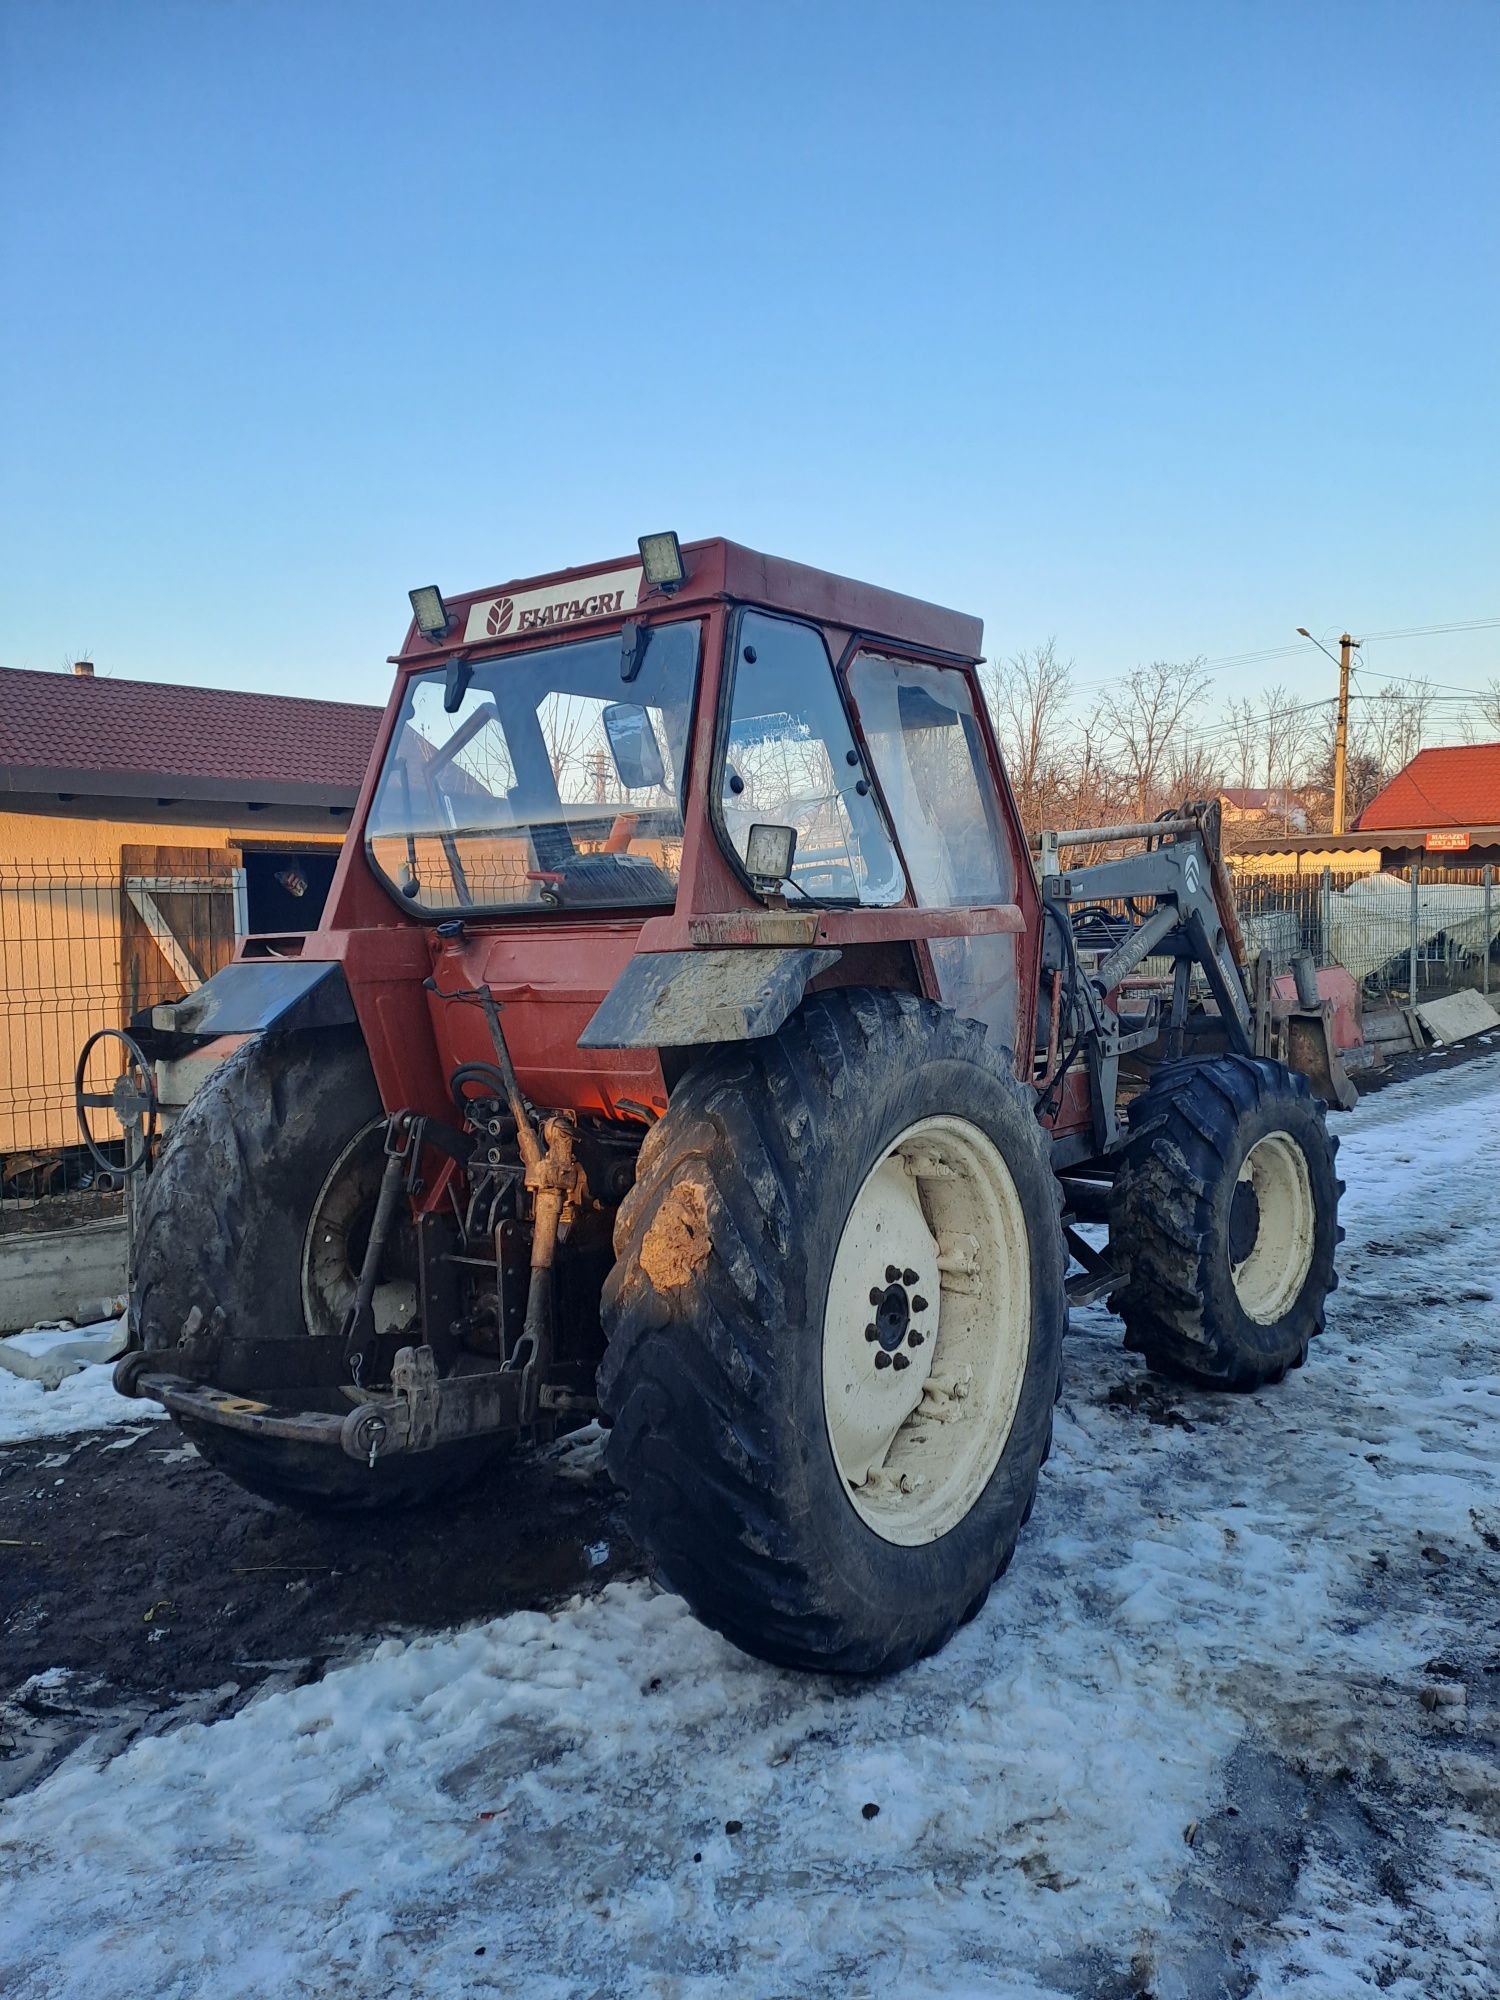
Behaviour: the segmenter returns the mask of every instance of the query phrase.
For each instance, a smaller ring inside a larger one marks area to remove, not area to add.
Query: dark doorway
[[[250,934],[271,934],[313,930],[318,926],[336,865],[337,851],[291,850],[245,852],[243,856],[246,880],[248,926]]]

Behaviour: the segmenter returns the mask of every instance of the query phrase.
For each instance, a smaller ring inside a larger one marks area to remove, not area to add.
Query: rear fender
[[[585,1049],[668,1048],[752,1040],[774,1035],[800,1003],[810,981],[838,961],[842,953],[834,949],[775,946],[638,953],[630,959],[580,1036],[578,1046]]]
[[[341,964],[334,961],[257,959],[232,962],[180,1001],[156,1006],[149,1011],[149,1027],[158,1034],[199,1038],[336,1027],[354,1024],[357,1018]]]

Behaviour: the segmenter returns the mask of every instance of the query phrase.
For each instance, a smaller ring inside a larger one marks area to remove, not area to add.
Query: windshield
[[[367,851],[377,871],[411,908],[433,914],[537,906],[670,905],[675,899],[683,829],[683,787],[700,641],[699,624],[683,622],[478,662],[467,679],[444,668],[411,677],[365,830]]]

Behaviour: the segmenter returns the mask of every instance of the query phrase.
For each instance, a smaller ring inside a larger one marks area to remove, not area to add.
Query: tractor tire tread
[[[1267,1058],[1228,1055],[1161,1066],[1146,1093],[1130,1105],[1130,1136],[1111,1196],[1111,1241],[1124,1247],[1124,1271],[1108,1303],[1125,1320],[1127,1349],[1141,1353],[1151,1368],[1176,1379],[1245,1390],[1279,1379],[1305,1359],[1309,1344],[1324,1328],[1326,1295],[1334,1287],[1333,1248],[1341,1234],[1332,1218],[1341,1186],[1333,1173],[1333,1144],[1305,1077]],[[1307,1161],[1318,1215],[1313,1267],[1300,1295],[1274,1327],[1258,1328],[1227,1304],[1228,1271],[1220,1253],[1221,1225],[1215,1218],[1215,1198],[1245,1121],[1282,1116],[1296,1133]]]
[[[1001,1073],[980,1028],[904,993],[859,989],[814,997],[771,1039],[718,1052],[687,1073],[641,1151],[636,1184],[617,1211],[614,1268],[603,1289],[602,1312],[607,1344],[597,1383],[609,1436],[607,1458],[634,1535],[652,1550],[662,1580],[688,1598],[700,1617],[744,1646],[784,1666],[861,1673],[893,1671],[937,1649],[980,1605],[1014,1545],[1000,1549],[982,1586],[936,1625],[900,1621],[877,1637],[849,1630],[827,1606],[827,1585],[784,1490],[783,1463],[790,1395],[776,1333],[822,1310],[808,1295],[807,1259],[798,1240],[798,1199],[841,1129],[840,1106],[867,1084],[872,1063],[899,1073],[936,1054]],[[689,1280],[664,1289],[653,1282],[647,1234],[674,1203],[682,1217],[701,1221],[706,1242],[684,1245],[696,1261]],[[1008,1088],[1025,1098],[1038,1163],[1053,1189],[1057,1297],[1062,1300],[1061,1200],[1026,1093],[1007,1075]],[[1018,1510],[1030,1515],[1038,1461]]]

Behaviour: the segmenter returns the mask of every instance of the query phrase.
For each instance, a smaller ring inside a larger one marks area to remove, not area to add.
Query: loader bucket
[[[1315,1096],[1331,1108],[1351,1110],[1357,1101],[1358,1093],[1336,1049],[1327,1002],[1315,1009],[1298,1010],[1287,1014],[1284,1023],[1286,1058],[1289,1067],[1306,1075]]]

